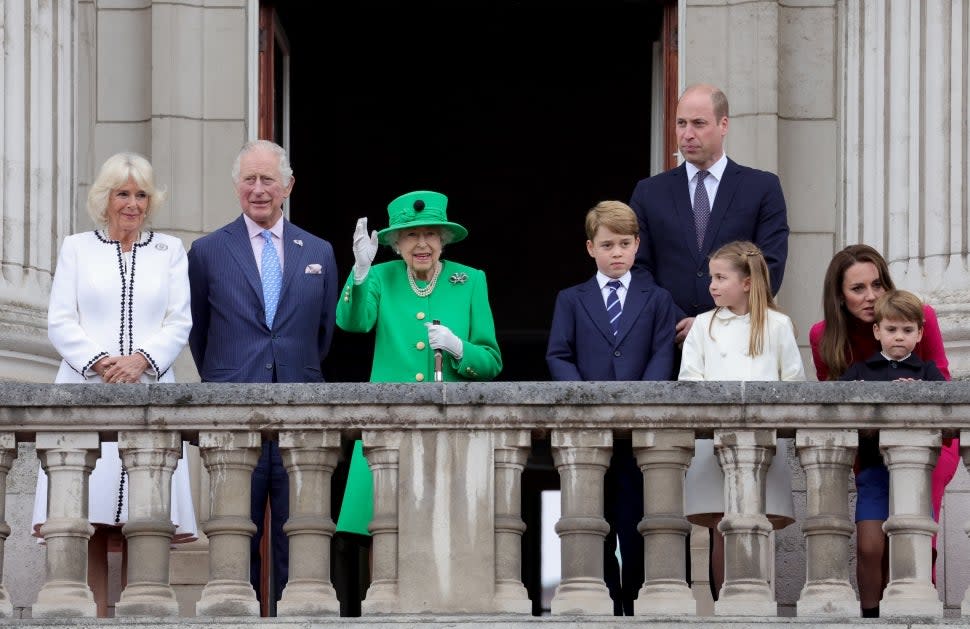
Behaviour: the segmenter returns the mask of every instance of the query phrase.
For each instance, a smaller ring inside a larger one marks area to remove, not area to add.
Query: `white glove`
[[[373,230],[368,238],[367,232],[367,217],[358,218],[354,234],[353,243],[353,249],[355,260],[354,268],[353,268],[355,283],[360,284],[366,277],[376,254],[378,248],[377,237],[377,231]]]
[[[447,327],[439,324],[427,323],[429,343],[433,349],[441,349],[447,351],[457,360],[461,360],[463,353],[463,342]]]

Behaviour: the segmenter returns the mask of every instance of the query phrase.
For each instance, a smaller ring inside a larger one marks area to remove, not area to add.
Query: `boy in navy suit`
[[[873,431],[860,431],[856,472],[857,500],[855,521],[857,529],[857,579],[863,617],[879,617],[879,601],[888,582],[888,548],[887,539],[882,527],[889,514],[889,473],[880,453],[878,434]],[[881,295],[874,304],[873,333],[882,350],[852,364],[839,379],[843,381],[911,381],[915,380],[944,381],[944,377],[934,361],[924,361],[912,351],[922,338],[925,321],[923,304],[917,296],[905,290],[890,290]]]
[[[673,370],[676,326],[679,312],[670,293],[654,283],[644,274],[632,275],[631,270],[640,241],[638,219],[629,205],[619,201],[603,201],[591,209],[586,216],[587,252],[596,261],[597,273],[589,281],[561,290],[556,299],[546,358],[552,379],[562,381],[597,381],[668,380]],[[604,546],[604,578],[613,598],[615,615],[632,615],[634,602],[644,579],[644,540],[636,528],[643,515],[643,479],[632,452],[631,440],[614,439],[614,452],[605,479],[605,517],[610,527]],[[618,540],[622,560],[622,576],[615,553]]]

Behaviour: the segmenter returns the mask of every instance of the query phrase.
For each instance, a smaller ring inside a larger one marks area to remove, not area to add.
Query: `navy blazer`
[[[189,343],[195,364],[203,382],[272,382],[275,371],[277,382],[323,382],[322,364],[327,355],[333,334],[338,287],[335,257],[330,243],[286,221],[283,226],[283,282],[272,330],[266,324],[261,280],[244,218],[240,215],[238,219],[195,241],[188,252],[188,266],[193,324],[189,337]]]
[[[636,258],[636,269],[648,272],[659,285],[669,290],[684,316],[692,317],[715,307],[709,291],[708,257],[719,247],[736,240],[752,241],[760,247],[766,258],[773,292],[777,294],[783,279],[788,250],[789,231],[786,206],[779,179],[775,174],[739,165],[729,159],[716,193],[702,249],[696,247],[696,234],[685,164],[637,183],[630,202],[639,219],[641,241]]]
[[[881,352],[877,352],[865,360],[854,362],[838,380],[845,381],[892,381],[900,379],[909,379],[929,381],[945,381],[945,378],[933,360],[924,361],[914,353],[910,354],[907,358],[901,361],[889,360]]]
[[[595,276],[584,283],[561,290],[556,300],[546,356],[552,379],[559,381],[608,381],[669,380],[673,371],[677,309],[669,292],[640,275],[632,278],[625,298],[617,336],[612,334],[603,295]]]

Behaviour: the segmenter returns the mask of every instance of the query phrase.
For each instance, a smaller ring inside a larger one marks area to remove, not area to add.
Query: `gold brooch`
[[[461,272],[455,272],[449,279],[450,283],[457,285],[457,284],[461,284],[465,283],[468,279],[467,273]]]

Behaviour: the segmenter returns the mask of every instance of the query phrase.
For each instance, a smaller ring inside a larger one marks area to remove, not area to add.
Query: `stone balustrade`
[[[763,483],[779,437],[792,438],[807,482],[807,510],[800,524],[806,541],[805,584],[797,606],[797,616],[847,622],[859,615],[858,601],[849,579],[851,522],[848,490],[858,430],[877,428],[892,481],[889,521],[891,577],[882,605],[885,615],[943,622],[943,607],[931,579],[931,539],[937,528],[930,515],[930,477],[943,436],[962,436],[970,444],[970,383],[772,383],[620,382],[574,383],[488,383],[272,385],[204,384],[140,385],[42,385],[0,383],[0,482],[5,483],[19,441],[33,441],[49,477],[46,580],[32,609],[33,619],[93,618],[96,609],[86,581],[87,540],[86,487],[101,440],[117,440],[129,477],[129,523],[123,528],[129,544],[128,580],[115,614],[127,618],[171,618],[179,612],[168,578],[170,481],[184,439],[198,443],[209,478],[210,518],[202,524],[209,541],[209,576],[195,611],[198,617],[258,617],[257,597],[249,582],[249,540],[255,529],[249,518],[250,477],[263,436],[278,437],[290,480],[290,575],[277,610],[279,617],[333,617],[340,609],[330,577],[330,544],[335,528],[331,512],[331,475],[348,440],[361,438],[374,476],[372,580],[361,609],[364,616],[407,614],[512,614],[527,622],[532,606],[521,580],[521,476],[534,439],[548,439],[561,483],[561,518],[555,528],[561,540],[562,579],[550,606],[553,616],[611,615],[613,607],[603,580],[603,480],[615,437],[630,438],[644,479],[645,580],[636,603],[636,615],[693,618],[698,610],[685,576],[684,476],[697,437],[712,438],[725,476],[725,582],[714,614],[727,617],[772,617],[778,614],[770,578],[772,559]],[[0,583],[0,619],[12,615],[7,591]],[[9,530],[0,498],[0,559]],[[963,602],[963,618],[970,618],[970,595]],[[961,450],[970,468],[970,446]]]

